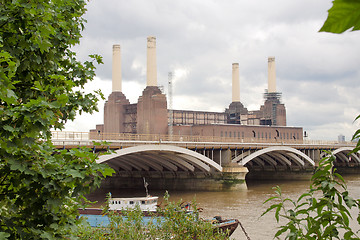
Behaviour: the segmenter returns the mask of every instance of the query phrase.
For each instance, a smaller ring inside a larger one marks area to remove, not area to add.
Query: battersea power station
[[[286,127],[286,107],[281,101],[281,93],[276,91],[276,80],[275,57],[268,57],[268,88],[264,94],[264,104],[257,110],[250,111],[240,101],[239,63],[232,63],[232,101],[223,112],[213,112],[169,109],[166,96],[160,89],[157,84],[156,37],[147,37],[147,85],[136,103],[130,103],[122,91],[121,49],[119,45],[113,45],[112,74],[112,91],[107,100],[104,107],[104,123],[96,125],[96,129],[90,130],[92,136],[99,134],[151,134],[184,137],[198,137],[213,138],[243,142],[254,141],[258,142],[287,141],[292,142],[303,141],[303,129],[299,127]]]

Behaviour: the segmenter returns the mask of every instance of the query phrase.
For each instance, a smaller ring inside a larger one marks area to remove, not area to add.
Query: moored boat
[[[146,189],[147,197],[116,198],[112,198],[111,194],[109,194],[108,203],[108,207],[106,211],[100,208],[86,208],[78,210],[81,217],[85,217],[92,228],[93,227],[98,227],[105,228],[110,225],[110,219],[107,213],[110,212],[115,212],[122,216],[126,218],[124,211],[133,209],[137,208],[141,210],[142,214],[142,224],[146,225],[150,223],[155,224],[161,224],[165,221],[165,217],[161,209],[159,209],[158,200],[158,196],[152,196],[148,195],[147,184],[144,178],[144,184]],[[233,233],[239,224],[239,221],[236,219],[222,219],[219,215],[210,220],[215,232],[218,231],[225,232],[229,236]],[[187,204],[178,211],[183,211],[187,214],[193,214],[193,212],[190,208],[190,204]]]
[[[216,231],[218,230],[227,234],[227,236],[231,236],[236,229],[240,223],[238,219],[223,219],[219,216],[215,216],[211,221],[211,222],[214,227],[214,231]]]
[[[151,196],[149,195],[145,197],[120,198],[114,198],[110,197],[108,200],[108,211],[114,211],[120,214],[125,210],[128,210],[136,208],[138,206],[143,213],[144,216],[148,216],[156,214],[156,212],[158,197],[156,196]],[[104,210],[100,208],[85,208],[83,209],[78,209],[80,216],[88,217],[90,215],[94,215],[93,219],[94,218],[104,215],[103,221],[105,217]],[[90,226],[96,227],[96,225],[94,224]]]
[[[137,205],[141,210],[143,215],[142,219],[142,223],[145,225],[149,224],[150,222],[154,224],[159,217],[161,222],[165,221],[165,217],[161,215],[161,211],[156,210],[158,206],[157,203],[158,197],[154,196],[148,196],[144,197],[122,198],[109,198],[108,211],[116,212],[122,216],[124,210],[128,209],[134,209]],[[104,210],[100,208],[87,208],[83,209],[79,209],[80,217],[85,217],[92,228],[93,227],[108,227],[110,224],[110,220],[108,216]],[[206,220],[211,222],[214,228],[214,232],[217,231],[226,232],[228,237],[234,232],[239,224],[239,221],[236,219],[223,219],[219,216],[215,216],[212,220]],[[187,212],[188,214],[192,214],[192,211],[185,207],[183,210]]]

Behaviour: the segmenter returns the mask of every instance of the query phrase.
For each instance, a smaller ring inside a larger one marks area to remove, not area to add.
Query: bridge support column
[[[217,150],[213,150],[213,159],[214,161],[222,166],[224,166],[230,163],[232,159],[231,158],[231,150],[229,149],[219,149]]]
[[[230,149],[225,149],[221,151],[221,157],[222,161],[221,162],[221,166],[225,166],[229,164],[231,161],[232,160],[231,157],[232,156],[231,151]]]
[[[313,157],[314,157],[313,159],[315,163],[316,166],[319,166],[319,162],[321,159],[321,155],[320,157],[321,151],[320,149],[315,149],[313,150],[314,152]]]

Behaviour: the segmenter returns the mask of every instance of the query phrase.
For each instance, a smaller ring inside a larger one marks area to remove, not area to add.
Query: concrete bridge
[[[99,156],[97,162],[107,164],[116,171],[116,176],[106,180],[104,186],[132,188],[142,186],[142,177],[146,177],[152,187],[163,189],[219,190],[246,188],[246,180],[251,179],[309,179],[320,159],[330,153],[336,157],[335,165],[340,171],[354,172],[360,169],[360,153],[350,153],[356,144],[347,142],[340,143],[327,141],[291,140],[281,142],[274,140],[260,141],[256,139],[215,138],[211,137],[151,135],[126,134],[106,135],[89,135],[89,133],[65,132],[53,132],[53,143],[59,148],[71,148],[81,146],[89,146],[93,151],[100,152],[110,148],[114,151],[110,154]],[[108,141],[108,146],[98,146],[94,143]]]

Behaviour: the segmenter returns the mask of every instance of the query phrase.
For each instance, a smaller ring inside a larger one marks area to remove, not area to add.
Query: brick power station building
[[[121,65],[120,45],[113,45],[112,80],[112,92],[109,96],[104,108],[104,124],[96,125],[96,129],[90,131],[93,135],[101,133],[108,134],[124,133],[133,134],[147,134],[168,135],[221,137],[225,139],[231,139],[241,141],[257,140],[268,141],[295,141],[303,139],[303,130],[299,127],[286,127],[286,110],[285,106],[281,101],[281,93],[276,91],[276,82],[275,57],[268,57],[268,88],[264,95],[265,101],[258,111],[249,111],[240,101],[239,63],[232,63],[232,101],[228,107],[224,112],[215,112],[180,110],[168,109],[167,99],[165,94],[157,87],[156,37],[147,37],[147,85],[138,99],[138,103],[131,103],[122,92]]]

